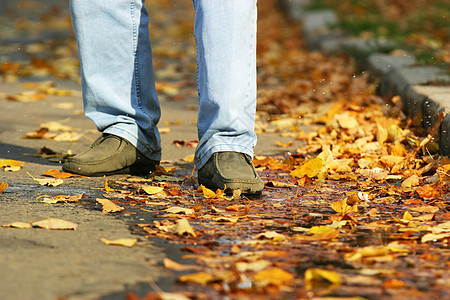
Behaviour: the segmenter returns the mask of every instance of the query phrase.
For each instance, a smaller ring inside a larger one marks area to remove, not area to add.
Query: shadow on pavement
[[[0,142],[0,159],[8,159],[15,160],[43,165],[47,165],[56,166],[57,164],[51,162],[38,156],[33,155],[36,153],[36,149],[15,145],[3,143]]]

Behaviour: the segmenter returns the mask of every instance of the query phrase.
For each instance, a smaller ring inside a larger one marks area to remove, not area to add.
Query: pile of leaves
[[[450,5],[448,1],[438,0],[426,1],[422,0],[404,1],[381,1],[377,0],[349,1],[316,0],[311,2],[311,8],[317,9],[326,7],[335,9],[339,17],[339,27],[356,36],[368,38],[386,38],[397,41],[401,44],[403,49],[408,51],[417,56],[420,61],[428,63],[442,64],[448,68],[450,61],[450,21],[449,17],[450,11]]]

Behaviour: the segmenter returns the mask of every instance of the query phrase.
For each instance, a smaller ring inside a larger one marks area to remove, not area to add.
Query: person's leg
[[[195,35],[197,46],[198,85],[199,101],[198,126],[199,143],[196,153],[195,163],[199,171],[199,181],[213,187],[221,188],[225,186],[232,189],[242,188],[246,189],[251,185],[250,192],[262,189],[262,182],[254,170],[251,159],[256,141],[256,135],[254,131],[256,104],[256,38],[257,0],[222,0],[218,1],[200,0],[194,0],[195,16]],[[221,173],[219,181],[204,180],[217,173]],[[232,168],[235,172],[235,179],[230,173]],[[228,164],[230,168],[230,172],[224,170]],[[222,170],[216,169],[222,164]]]
[[[122,138],[138,149],[138,154],[146,159],[159,161],[161,156],[160,137],[156,126],[160,117],[160,109],[154,82],[150,41],[148,29],[148,15],[143,0],[70,0],[70,6],[73,26],[78,45],[81,64],[82,84],[85,113],[96,125],[100,132]],[[84,155],[79,159],[88,160],[97,154],[91,152],[89,156]],[[115,171],[113,170],[101,170],[104,166],[98,165],[98,173]],[[127,158],[128,164],[132,158]],[[90,166],[96,163],[88,162]]]

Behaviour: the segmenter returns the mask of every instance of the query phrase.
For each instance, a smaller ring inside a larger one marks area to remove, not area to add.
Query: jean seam
[[[141,99],[140,78],[138,66],[139,66],[139,62],[137,53],[138,51],[138,36],[137,23],[135,13],[135,0],[131,0],[130,12],[132,23],[133,48],[134,66],[135,87],[136,97],[137,102],[140,108],[142,106]]]

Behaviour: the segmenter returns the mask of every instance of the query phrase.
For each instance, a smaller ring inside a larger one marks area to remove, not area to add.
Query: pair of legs
[[[160,109],[155,87],[148,24],[148,15],[144,0],[71,0],[70,5],[73,25],[78,44],[81,66],[83,97],[85,113],[96,125],[100,132],[122,138],[135,147],[144,160],[159,161],[161,157],[161,145],[157,126],[160,116]],[[195,27],[194,32],[197,46],[198,88],[199,101],[198,122],[199,145],[196,150],[195,161],[197,169],[202,169],[215,153],[230,152],[241,153],[251,157],[257,140],[254,130],[256,103],[256,36],[257,0],[194,0],[195,18]]]

